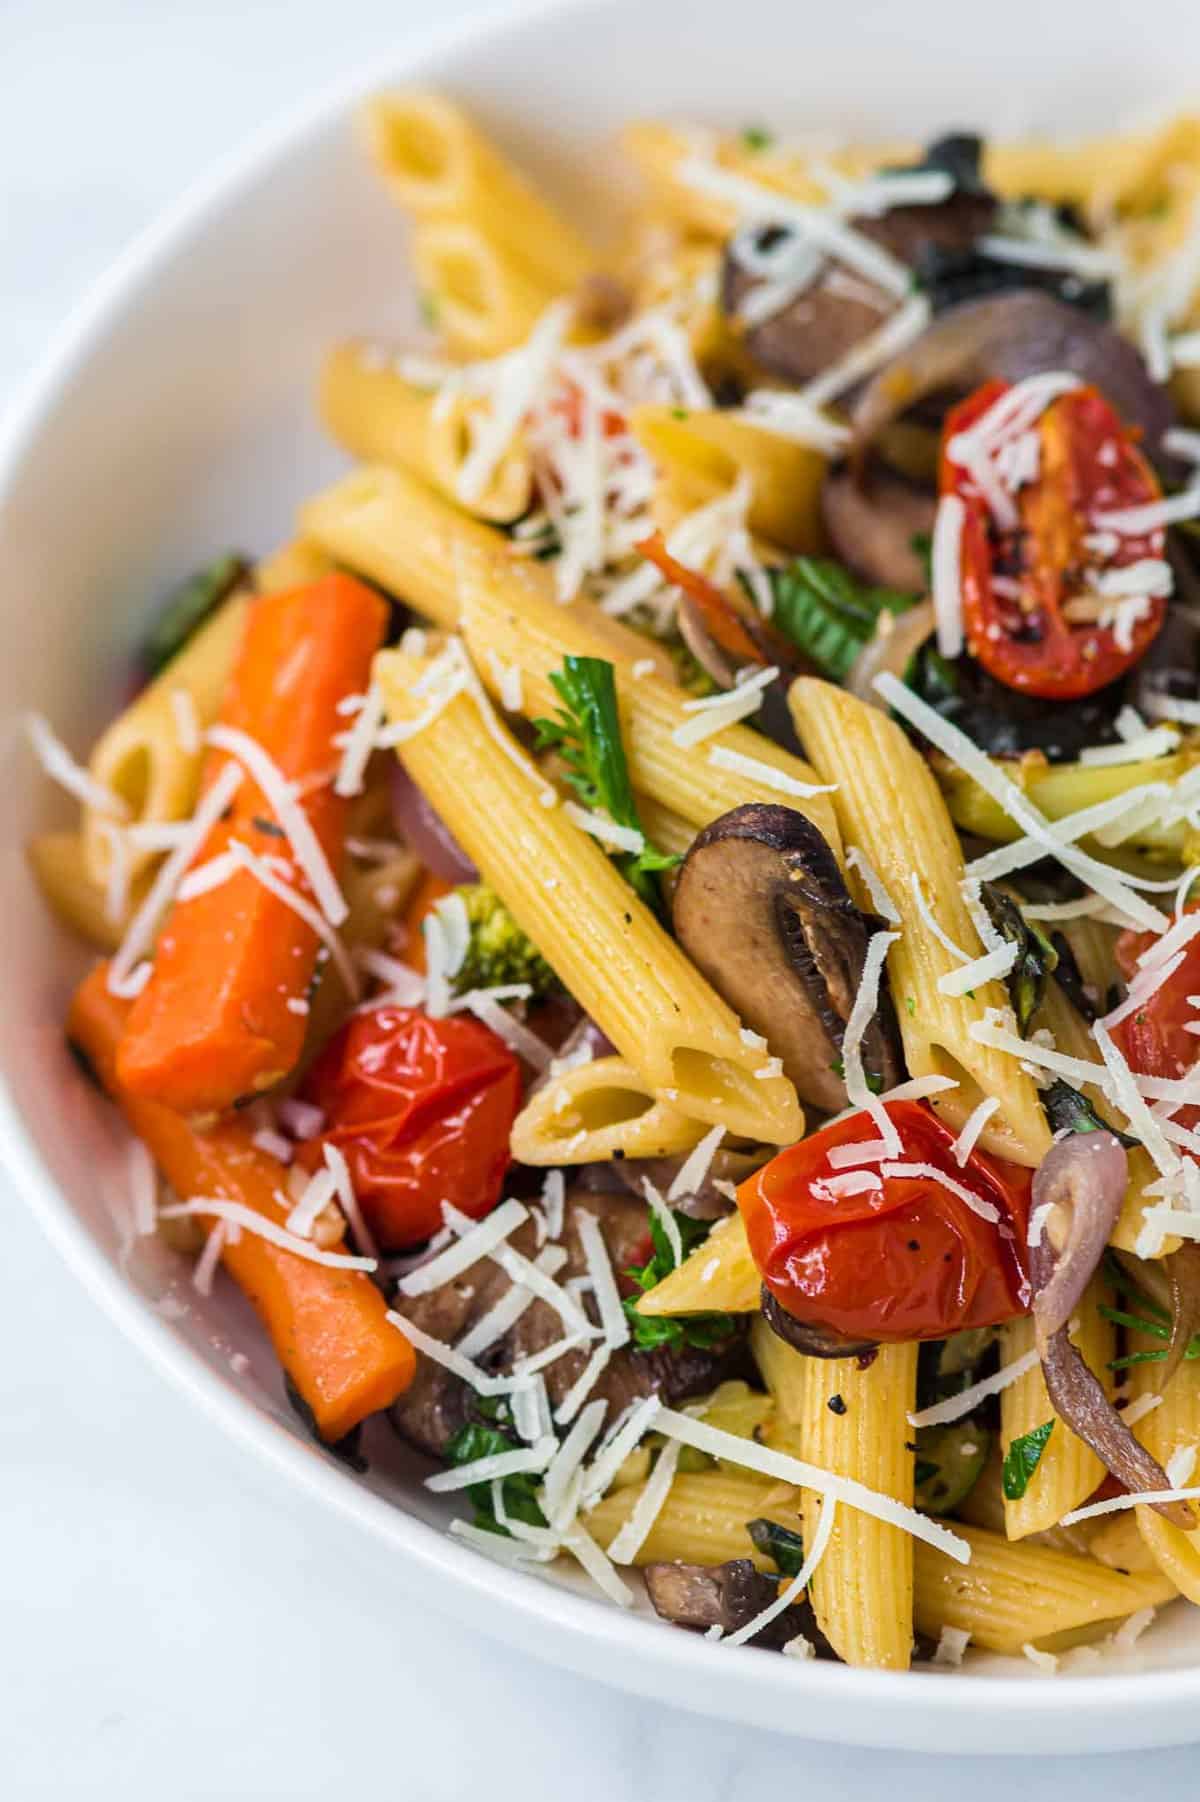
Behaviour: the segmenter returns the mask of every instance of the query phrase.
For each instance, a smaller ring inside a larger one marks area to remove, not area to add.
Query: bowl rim
[[[1005,1675],[938,1672],[936,1705],[927,1673],[869,1671],[763,1653],[723,1666],[720,1686],[713,1685],[712,1644],[538,1577],[493,1563],[365,1486],[314,1447],[306,1446],[192,1350],[98,1246],[66,1201],[17,1109],[6,1072],[0,1068],[0,1167],[75,1276],[124,1335],[211,1420],[266,1465],[380,1543],[405,1551],[425,1589],[449,1578],[431,1598],[443,1613],[615,1686],[721,1718],[844,1743],[939,1749],[903,1725],[907,1714],[971,1713],[981,1730],[943,1750],[1012,1751],[1011,1729],[1055,1721],[1112,1723],[1113,1679],[1122,1682],[1122,1714],[1138,1716],[1136,1734],[1118,1732],[1089,1746],[1165,1746],[1200,1739],[1200,1712],[1186,1708],[1200,1698],[1200,1661],[1193,1667],[1056,1676],[1051,1684]],[[107,328],[243,188],[281,163],[368,93],[389,82],[420,79],[462,47],[519,32],[562,13],[608,12],[613,0],[507,0],[499,6],[416,30],[275,114],[206,167],[144,225],[66,314],[0,418],[0,506],[18,478],[24,457]],[[872,1716],[864,1732],[821,1717],[823,1704],[862,1707]]]

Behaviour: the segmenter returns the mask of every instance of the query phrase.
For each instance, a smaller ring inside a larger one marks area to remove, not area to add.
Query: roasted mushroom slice
[[[713,822],[696,838],[678,874],[673,903],[674,932],[693,961],[748,1027],[764,1036],[803,1099],[820,1108],[833,1112],[846,1104],[846,1091],[839,1071],[844,1028],[858,992],[869,938],[883,923],[855,907],[824,837],[802,814],[782,806],[753,804],[736,808]],[[903,1066],[891,1003],[884,997],[863,1041],[864,1067],[885,1089],[903,1079]]]
[[[730,1560],[717,1566],[665,1562],[648,1564],[642,1571],[649,1597],[657,1613],[669,1622],[696,1631],[707,1631],[716,1626],[727,1634],[745,1627],[777,1599],[779,1592],[779,1579],[759,1572],[749,1558]],[[808,1638],[820,1655],[832,1656],[826,1640],[817,1632],[811,1607],[806,1601],[791,1604],[746,1642],[761,1648],[779,1650],[796,1637]]]
[[[837,555],[860,576],[872,583],[905,591],[923,592],[927,585],[925,566],[913,542],[932,533],[936,509],[935,497],[872,458],[861,475],[845,467],[827,474],[822,487],[820,511]]]
[[[877,1342],[865,1339],[849,1339],[826,1327],[803,1321],[792,1315],[764,1285],[761,1294],[761,1310],[766,1323],[779,1338],[807,1356],[830,1360],[855,1357],[865,1365],[873,1360],[878,1350]]]

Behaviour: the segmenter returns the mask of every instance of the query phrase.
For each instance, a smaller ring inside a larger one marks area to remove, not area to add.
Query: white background
[[[0,1797],[83,1796],[150,1802],[219,1798],[395,1796],[406,1802],[543,1802],[750,1802],[778,1785],[784,1795],[853,1802],[895,1791],[928,1802],[1035,1802],[1195,1793],[1196,1754],[1185,1750],[1091,1760],[938,1760],[840,1749],[708,1723],[586,1684],[411,1608],[402,1571],[285,1491],[166,1388],[95,1310],[15,1202],[5,1209],[0,1258]],[[414,0],[0,0],[0,404],[7,400],[70,305],[120,248],[186,183],[272,112],[421,27],[429,12]],[[9,605],[19,604],[20,570],[0,571]],[[444,0],[439,13],[483,11],[466,0]]]

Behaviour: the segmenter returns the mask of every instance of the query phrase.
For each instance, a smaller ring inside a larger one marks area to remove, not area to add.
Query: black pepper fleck
[[[828,1398],[827,1405],[830,1411],[839,1416],[844,1416],[847,1412],[847,1405],[840,1394],[835,1394]]]

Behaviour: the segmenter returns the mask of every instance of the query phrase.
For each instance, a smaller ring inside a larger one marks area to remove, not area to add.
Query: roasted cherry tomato
[[[1113,1037],[1135,1074],[1175,1079],[1188,1073],[1200,1054],[1200,1038],[1187,1027],[1200,1021],[1200,1015],[1188,998],[1200,994],[1200,936],[1191,939],[1183,949],[1183,960],[1173,975],[1156,989],[1136,1011],[1113,1028]],[[1158,942],[1155,933],[1126,931],[1117,938],[1115,956],[1120,973],[1128,984],[1138,973],[1138,958]],[[1200,1107],[1186,1106],[1174,1115],[1175,1122],[1192,1130],[1200,1119]],[[1195,903],[1186,911],[1195,912],[1200,903]]]
[[[1024,1262],[1031,1177],[1030,1171],[975,1152],[960,1169],[953,1156],[954,1134],[923,1105],[898,1101],[886,1107],[903,1143],[900,1163],[930,1166],[995,1213],[995,1220],[983,1218],[952,1190],[927,1174],[896,1176],[877,1164],[839,1171],[828,1162],[833,1148],[878,1136],[862,1113],[831,1125],[777,1156],[739,1187],[738,1200],[754,1260],[770,1293],[796,1319],[853,1340],[907,1341],[940,1338],[966,1328],[994,1325],[1029,1310],[1030,1290]]]
[[[974,473],[951,455],[955,445],[1008,390],[1006,383],[990,382],[948,413],[943,432],[940,483],[941,496],[958,495],[966,507],[959,560],[965,640],[972,655],[999,681],[1022,692],[1054,699],[1077,699],[1113,682],[1142,657],[1162,625],[1167,601],[1134,587],[1128,595],[1101,594],[1097,582],[1120,580],[1115,573],[1145,560],[1162,561],[1163,530],[1123,534],[1102,531],[1096,515],[1159,501],[1160,485],[1118,415],[1095,388],[1083,387],[1054,399],[1034,425],[1011,441],[1012,475],[1006,485],[991,461],[992,482],[1014,512],[1012,521],[1001,520]]]
[[[432,1018],[420,1010],[385,1006],[354,1016],[330,1042],[310,1070],[302,1093],[325,1113],[325,1130],[308,1155],[315,1162],[326,1140],[344,1153],[364,1219],[384,1249],[398,1250],[422,1243],[442,1227],[441,1203],[446,1200],[473,1218],[481,1218],[496,1204],[510,1160],[509,1135],[521,1099],[521,1074],[517,1057],[489,1030],[470,1016]]]

